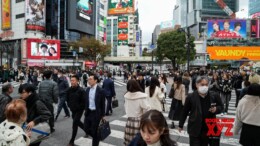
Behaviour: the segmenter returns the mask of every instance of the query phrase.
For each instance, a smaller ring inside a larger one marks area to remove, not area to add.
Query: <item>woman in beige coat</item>
[[[149,86],[145,88],[145,93],[149,96],[147,97],[148,101],[149,105],[150,103],[151,109],[159,110],[158,111],[162,112],[162,105],[161,103],[164,97],[164,93],[160,87],[160,85],[159,81],[156,77],[152,77],[151,79],[150,86]]]
[[[127,92],[124,96],[125,100],[125,108],[127,119],[125,131],[124,140],[125,140],[124,143],[126,146],[128,146],[131,141],[137,133],[139,133],[140,122],[140,118],[142,115],[144,113],[149,110],[150,110],[150,106],[147,101],[147,94],[143,93],[141,88],[139,84],[136,80],[132,80],[132,79],[128,81],[127,86]]]

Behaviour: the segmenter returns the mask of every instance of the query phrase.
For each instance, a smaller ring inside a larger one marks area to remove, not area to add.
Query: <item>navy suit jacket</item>
[[[104,89],[105,95],[105,96],[109,97],[108,96],[114,97],[116,95],[115,92],[114,82],[109,78],[107,79],[105,79],[103,83],[102,88]]]
[[[104,90],[100,87],[97,85],[96,89],[95,98],[96,113],[97,117],[101,118],[105,116],[105,99]],[[85,114],[85,116],[88,116],[89,112],[89,93],[90,89],[89,86],[86,90],[86,99],[85,97],[86,101]]]

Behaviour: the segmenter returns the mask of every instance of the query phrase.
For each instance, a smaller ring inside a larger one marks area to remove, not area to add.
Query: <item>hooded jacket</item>
[[[21,127],[16,124],[17,123],[10,122],[7,120],[6,120],[0,124],[0,145],[3,146],[28,146],[30,142],[30,140]]]
[[[27,123],[34,121],[35,125],[39,124],[40,123],[48,121],[50,119],[51,115],[50,111],[49,111],[45,105],[39,98],[37,94],[38,93],[32,93],[30,96],[25,99],[26,103],[27,111]]]
[[[127,117],[140,117],[142,114],[151,109],[151,108],[147,100],[147,94],[140,92],[128,92],[124,95],[125,101],[125,109]]]

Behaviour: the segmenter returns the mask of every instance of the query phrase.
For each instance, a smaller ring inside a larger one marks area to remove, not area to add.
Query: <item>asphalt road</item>
[[[119,107],[115,108],[112,115],[106,117],[106,120],[110,121],[111,135],[106,139],[100,143],[100,146],[123,146],[123,141],[124,131],[126,119],[124,107],[124,100],[123,96],[126,91],[126,84],[122,82],[122,78],[117,78],[115,81],[115,88],[117,96],[116,96],[119,101]],[[62,111],[56,123],[55,122],[55,127],[56,131],[52,134],[50,138],[42,142],[41,146],[66,146],[71,138],[72,128],[72,118],[64,118],[64,112]],[[189,141],[187,131],[186,132],[187,121],[184,127],[184,131],[181,133],[178,132],[177,129],[170,129],[171,138],[178,142],[179,146],[188,146]],[[238,141],[238,136],[230,137],[224,136],[225,129],[222,131],[221,146],[239,146]],[[91,138],[83,138],[84,133],[79,127],[75,144],[79,146],[91,146]],[[235,109],[234,104],[235,100],[234,98],[236,94],[232,93],[232,97],[229,108],[230,113],[228,115],[224,115],[223,117],[219,115],[218,117],[223,118],[235,118]],[[15,92],[11,95],[14,97],[19,97],[19,94],[17,92],[19,84],[14,84],[15,88]],[[169,124],[172,122],[167,118],[168,112],[163,113],[167,120],[167,123]],[[168,109],[172,99],[166,98]],[[168,92],[170,88],[170,84],[167,84]],[[84,114],[82,117],[82,122],[84,119]],[[176,125],[179,122],[175,121]],[[172,83],[171,79],[169,83]]]

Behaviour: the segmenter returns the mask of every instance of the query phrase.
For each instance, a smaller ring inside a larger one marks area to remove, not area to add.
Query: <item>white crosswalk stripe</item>
[[[120,118],[116,120],[110,121],[111,133],[109,137],[107,139],[100,143],[100,146],[106,146],[123,145],[124,139],[124,129],[126,124],[127,116],[125,115]],[[187,119],[184,126],[184,132],[183,130],[180,134],[177,129],[170,129],[170,134],[172,139],[177,141],[179,146],[189,146],[189,136],[186,130],[187,126]],[[229,137],[224,136],[224,133],[226,129],[225,127],[222,131],[221,142],[220,146],[240,146],[239,142],[239,136]],[[236,95],[232,94],[231,103],[229,106],[229,110],[227,115],[217,115],[217,117],[222,118],[235,118],[236,109],[235,106],[235,96]],[[78,139],[74,142],[79,146],[84,146],[89,144],[90,145],[93,139],[89,138],[84,138],[82,137]],[[167,120],[168,125],[170,125],[172,121],[168,119],[168,112],[164,112],[163,114],[164,116]],[[171,103],[171,99],[167,98],[166,100],[168,105],[172,104]],[[174,121],[175,124],[178,124],[178,121]],[[111,143],[111,141],[115,142],[116,143]]]
[[[11,82],[11,84],[15,87],[21,86],[20,85],[20,83],[18,82]],[[2,88],[3,84],[1,84],[0,86],[0,90]]]

